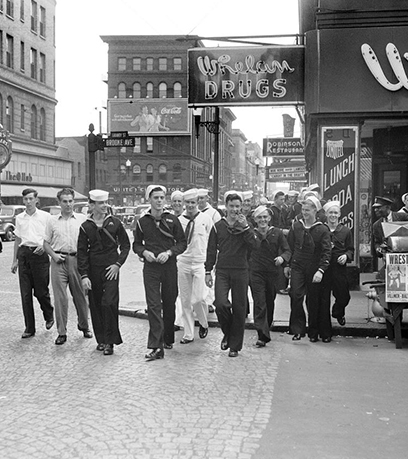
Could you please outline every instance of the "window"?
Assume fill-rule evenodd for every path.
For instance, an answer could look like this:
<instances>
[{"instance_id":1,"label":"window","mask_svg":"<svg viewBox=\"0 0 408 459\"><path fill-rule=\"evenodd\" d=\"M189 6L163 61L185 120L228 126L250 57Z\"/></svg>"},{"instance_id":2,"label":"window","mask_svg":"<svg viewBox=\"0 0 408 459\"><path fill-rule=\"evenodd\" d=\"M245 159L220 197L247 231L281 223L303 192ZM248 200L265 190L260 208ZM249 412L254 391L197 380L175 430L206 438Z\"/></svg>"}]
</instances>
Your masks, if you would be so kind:
<instances>
[{"instance_id":1,"label":"window","mask_svg":"<svg viewBox=\"0 0 408 459\"><path fill-rule=\"evenodd\" d=\"M163 82L159 84L159 97L162 98L166 98L167 96L167 84Z\"/></svg>"},{"instance_id":2,"label":"window","mask_svg":"<svg viewBox=\"0 0 408 459\"><path fill-rule=\"evenodd\" d=\"M174 58L173 61L173 69L177 71L183 70L182 69L182 59L180 58Z\"/></svg>"},{"instance_id":3,"label":"window","mask_svg":"<svg viewBox=\"0 0 408 459\"><path fill-rule=\"evenodd\" d=\"M21 131L24 131L25 129L25 107L22 103L21 105L20 114L20 127Z\"/></svg>"},{"instance_id":4,"label":"window","mask_svg":"<svg viewBox=\"0 0 408 459\"><path fill-rule=\"evenodd\" d=\"M124 82L118 84L118 98L126 98L126 86Z\"/></svg>"},{"instance_id":5,"label":"window","mask_svg":"<svg viewBox=\"0 0 408 459\"><path fill-rule=\"evenodd\" d=\"M31 138L33 139L37 139L37 110L35 105L32 105L31 110Z\"/></svg>"},{"instance_id":6,"label":"window","mask_svg":"<svg viewBox=\"0 0 408 459\"><path fill-rule=\"evenodd\" d=\"M46 139L45 135L46 117L44 108L41 108L40 112L39 123L39 128L40 140L45 141Z\"/></svg>"},{"instance_id":7,"label":"window","mask_svg":"<svg viewBox=\"0 0 408 459\"><path fill-rule=\"evenodd\" d=\"M31 2L31 31L35 32L36 34L37 30L38 12L37 2L36 2L33 0Z\"/></svg>"},{"instance_id":8,"label":"window","mask_svg":"<svg viewBox=\"0 0 408 459\"><path fill-rule=\"evenodd\" d=\"M173 88L173 97L175 98L182 97L182 87L180 83L179 82L175 82Z\"/></svg>"},{"instance_id":9,"label":"window","mask_svg":"<svg viewBox=\"0 0 408 459\"><path fill-rule=\"evenodd\" d=\"M81 162L78 162L77 165L78 174L77 172L78 178L81 178Z\"/></svg>"},{"instance_id":10,"label":"window","mask_svg":"<svg viewBox=\"0 0 408 459\"><path fill-rule=\"evenodd\" d=\"M14 38L10 35L6 34L6 66L10 68L14 68Z\"/></svg>"},{"instance_id":11,"label":"window","mask_svg":"<svg viewBox=\"0 0 408 459\"><path fill-rule=\"evenodd\" d=\"M118 71L125 71L126 69L126 58L122 57L119 57L118 60Z\"/></svg>"},{"instance_id":12,"label":"window","mask_svg":"<svg viewBox=\"0 0 408 459\"><path fill-rule=\"evenodd\" d=\"M152 182L153 180L153 165L149 164L146 167L146 181L148 182Z\"/></svg>"},{"instance_id":13,"label":"window","mask_svg":"<svg viewBox=\"0 0 408 459\"><path fill-rule=\"evenodd\" d=\"M14 18L14 0L6 0L6 15L7 15L12 18Z\"/></svg>"},{"instance_id":14,"label":"window","mask_svg":"<svg viewBox=\"0 0 408 459\"><path fill-rule=\"evenodd\" d=\"M181 170L181 166L179 163L175 163L173 167L173 180L176 181L181 181L182 177Z\"/></svg>"},{"instance_id":15,"label":"window","mask_svg":"<svg viewBox=\"0 0 408 459\"><path fill-rule=\"evenodd\" d=\"M134 83L133 86L133 98L138 99L142 98L141 97L141 87L140 83Z\"/></svg>"},{"instance_id":16,"label":"window","mask_svg":"<svg viewBox=\"0 0 408 459\"><path fill-rule=\"evenodd\" d=\"M37 79L37 50L36 50L33 48L31 48L30 55L30 66L31 72L30 74L31 78L36 79Z\"/></svg>"},{"instance_id":17,"label":"window","mask_svg":"<svg viewBox=\"0 0 408 459\"><path fill-rule=\"evenodd\" d=\"M20 19L23 23L25 19L24 3L24 0L20 0Z\"/></svg>"},{"instance_id":18,"label":"window","mask_svg":"<svg viewBox=\"0 0 408 459\"><path fill-rule=\"evenodd\" d=\"M141 174L141 169L140 165L137 164L133 166L133 174Z\"/></svg>"},{"instance_id":19,"label":"window","mask_svg":"<svg viewBox=\"0 0 408 459\"><path fill-rule=\"evenodd\" d=\"M133 70L136 71L140 71L141 69L141 58L133 58Z\"/></svg>"},{"instance_id":20,"label":"window","mask_svg":"<svg viewBox=\"0 0 408 459\"><path fill-rule=\"evenodd\" d=\"M140 153L141 151L141 138L139 137L135 137L135 140L134 153Z\"/></svg>"},{"instance_id":21,"label":"window","mask_svg":"<svg viewBox=\"0 0 408 459\"><path fill-rule=\"evenodd\" d=\"M40 35L41 37L45 37L46 35L46 10L44 7L40 7Z\"/></svg>"},{"instance_id":22,"label":"window","mask_svg":"<svg viewBox=\"0 0 408 459\"><path fill-rule=\"evenodd\" d=\"M153 83L149 82L148 84L147 82L146 89L146 97L149 98L153 98Z\"/></svg>"},{"instance_id":23,"label":"window","mask_svg":"<svg viewBox=\"0 0 408 459\"><path fill-rule=\"evenodd\" d=\"M148 152L152 152L153 150L153 139L152 137L148 137L146 138L147 142L147 150Z\"/></svg>"},{"instance_id":24,"label":"window","mask_svg":"<svg viewBox=\"0 0 408 459\"><path fill-rule=\"evenodd\" d=\"M45 83L46 83L46 58L44 54L42 53L40 53L40 73L39 71L40 77L40 82Z\"/></svg>"},{"instance_id":25,"label":"window","mask_svg":"<svg viewBox=\"0 0 408 459\"><path fill-rule=\"evenodd\" d=\"M148 71L152 71L153 69L153 58L147 58L146 61L146 70Z\"/></svg>"},{"instance_id":26,"label":"window","mask_svg":"<svg viewBox=\"0 0 408 459\"><path fill-rule=\"evenodd\" d=\"M20 68L21 72L25 73L25 43L22 41L21 40L20 47Z\"/></svg>"},{"instance_id":27,"label":"window","mask_svg":"<svg viewBox=\"0 0 408 459\"><path fill-rule=\"evenodd\" d=\"M0 124L4 125L3 114L3 98L1 94L0 95Z\"/></svg>"},{"instance_id":28,"label":"window","mask_svg":"<svg viewBox=\"0 0 408 459\"><path fill-rule=\"evenodd\" d=\"M0 64L3 64L4 49L3 44L3 32L4 31L0 30ZM1 0L0 1L1 3Z\"/></svg>"},{"instance_id":29,"label":"window","mask_svg":"<svg viewBox=\"0 0 408 459\"><path fill-rule=\"evenodd\" d=\"M159 58L159 70L163 71L167 71L167 58Z\"/></svg>"},{"instance_id":30,"label":"window","mask_svg":"<svg viewBox=\"0 0 408 459\"><path fill-rule=\"evenodd\" d=\"M167 169L166 165L163 164L159 166L159 181L167 181Z\"/></svg>"},{"instance_id":31,"label":"window","mask_svg":"<svg viewBox=\"0 0 408 459\"><path fill-rule=\"evenodd\" d=\"M10 96L7 98L6 105L6 130L7 130L11 133L15 132L14 131L14 105L13 100Z\"/></svg>"}]
</instances>

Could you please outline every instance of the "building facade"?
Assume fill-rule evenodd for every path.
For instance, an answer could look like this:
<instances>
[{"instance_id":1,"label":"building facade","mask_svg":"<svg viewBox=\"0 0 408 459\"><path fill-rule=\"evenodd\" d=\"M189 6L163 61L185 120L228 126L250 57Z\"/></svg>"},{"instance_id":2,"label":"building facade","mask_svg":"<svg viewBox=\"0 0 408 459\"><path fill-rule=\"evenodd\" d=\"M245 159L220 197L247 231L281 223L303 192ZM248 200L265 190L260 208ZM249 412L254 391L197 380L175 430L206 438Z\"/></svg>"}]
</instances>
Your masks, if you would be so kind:
<instances>
[{"instance_id":1,"label":"building facade","mask_svg":"<svg viewBox=\"0 0 408 459\"><path fill-rule=\"evenodd\" d=\"M214 176L214 135L203 126L196 128L192 109L187 107L188 75L188 49L203 46L198 37L170 36L101 36L102 40L109 45L108 56L108 134L123 133L135 138L133 146L107 147L108 174L107 183L114 205L133 205L145 202L145 188L152 183L161 183L167 187L169 195L175 190L183 190L193 187L204 187L212 191ZM232 123L237 117L227 108L220 109L219 161L219 186L220 196L232 186ZM214 109L206 106L201 115L201 121L214 121Z\"/></svg>"},{"instance_id":2,"label":"building facade","mask_svg":"<svg viewBox=\"0 0 408 459\"><path fill-rule=\"evenodd\" d=\"M0 122L9 133L12 141L12 157L10 163L2 170L1 177L2 202L7 203L20 203L22 190L29 185L38 189L42 204L54 203L56 187L71 185L72 162L65 158L60 158L56 155L55 134L55 51L55 0L9 0L0 2Z\"/></svg>"},{"instance_id":3,"label":"building facade","mask_svg":"<svg viewBox=\"0 0 408 459\"><path fill-rule=\"evenodd\" d=\"M408 50L408 0L374 0L369 2L361 0L305 0L300 3L300 32L305 34L306 51L305 62L306 156L311 181L320 183L325 199L339 199L342 204L342 220L354 231L356 246L356 257L354 265L364 270L376 269L376 260L372 258L371 231L373 217L371 208L375 195L387 196L394 201L394 211L402 207L401 196L408 191L408 65L403 58Z\"/></svg>"}]
</instances>

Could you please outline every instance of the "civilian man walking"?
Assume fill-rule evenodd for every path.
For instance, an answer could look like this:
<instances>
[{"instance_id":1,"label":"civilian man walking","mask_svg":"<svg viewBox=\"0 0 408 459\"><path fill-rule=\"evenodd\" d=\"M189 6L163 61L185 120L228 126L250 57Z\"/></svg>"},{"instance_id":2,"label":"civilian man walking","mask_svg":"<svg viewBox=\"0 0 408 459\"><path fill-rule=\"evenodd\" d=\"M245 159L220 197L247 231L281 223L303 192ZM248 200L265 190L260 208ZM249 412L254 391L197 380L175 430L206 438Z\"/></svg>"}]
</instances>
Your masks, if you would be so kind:
<instances>
[{"instance_id":1,"label":"civilian man walking","mask_svg":"<svg viewBox=\"0 0 408 459\"><path fill-rule=\"evenodd\" d=\"M45 322L45 326L48 331L54 324L53 312L54 310L51 304L49 289L49 269L50 263L48 255L45 252L43 246L46 226L48 221L51 217L49 213L37 209L38 195L36 189L28 188L22 191L23 200L26 210L16 217L15 241L14 246L14 255L11 269L12 273L16 273L18 268L20 289L25 326L25 330L22 336L23 339L33 337L36 331L34 310L33 305L33 293L39 302Z\"/></svg>"},{"instance_id":2,"label":"civilian man walking","mask_svg":"<svg viewBox=\"0 0 408 459\"><path fill-rule=\"evenodd\" d=\"M92 338L92 334L89 329L88 320L89 311L81 279L77 266L77 245L80 226L87 219L83 213L73 213L73 207L75 194L72 188L64 188L57 193L57 197L61 210L61 214L52 216L47 223L44 245L44 249L51 258L51 280L53 289L58 336L55 342L57 346L65 343L67 339L68 303L67 287L69 287L78 316L78 329L83 332L84 338Z\"/></svg>"}]
</instances>

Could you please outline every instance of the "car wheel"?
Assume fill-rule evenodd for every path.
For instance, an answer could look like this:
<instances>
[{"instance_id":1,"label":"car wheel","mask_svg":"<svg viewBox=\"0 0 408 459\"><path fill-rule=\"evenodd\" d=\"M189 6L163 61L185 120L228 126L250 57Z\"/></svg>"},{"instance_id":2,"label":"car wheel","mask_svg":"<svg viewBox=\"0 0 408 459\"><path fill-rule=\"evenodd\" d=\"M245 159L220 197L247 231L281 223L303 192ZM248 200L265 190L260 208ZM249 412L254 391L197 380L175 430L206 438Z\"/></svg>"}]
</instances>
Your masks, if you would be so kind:
<instances>
[{"instance_id":1,"label":"car wheel","mask_svg":"<svg viewBox=\"0 0 408 459\"><path fill-rule=\"evenodd\" d=\"M12 228L8 228L5 234L4 239L6 241L13 241L14 239L14 232Z\"/></svg>"}]
</instances>

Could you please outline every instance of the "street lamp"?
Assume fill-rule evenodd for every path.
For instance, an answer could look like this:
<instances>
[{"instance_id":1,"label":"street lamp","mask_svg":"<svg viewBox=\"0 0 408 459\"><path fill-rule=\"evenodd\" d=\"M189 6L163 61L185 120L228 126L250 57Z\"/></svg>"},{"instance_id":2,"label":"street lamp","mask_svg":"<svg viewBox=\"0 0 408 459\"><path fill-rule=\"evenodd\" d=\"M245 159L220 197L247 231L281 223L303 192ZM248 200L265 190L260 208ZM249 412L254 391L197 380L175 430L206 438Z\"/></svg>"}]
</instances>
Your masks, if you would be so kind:
<instances>
[{"instance_id":1,"label":"street lamp","mask_svg":"<svg viewBox=\"0 0 408 459\"><path fill-rule=\"evenodd\" d=\"M202 108L193 108L194 121L195 121L196 136L197 140L199 136L199 130L200 126L204 126L210 133L214 134L214 158L213 181L213 198L216 205L218 207L219 181L219 143L220 125L219 108L217 105L214 109L214 119L209 121L201 121Z\"/></svg>"}]
</instances>

